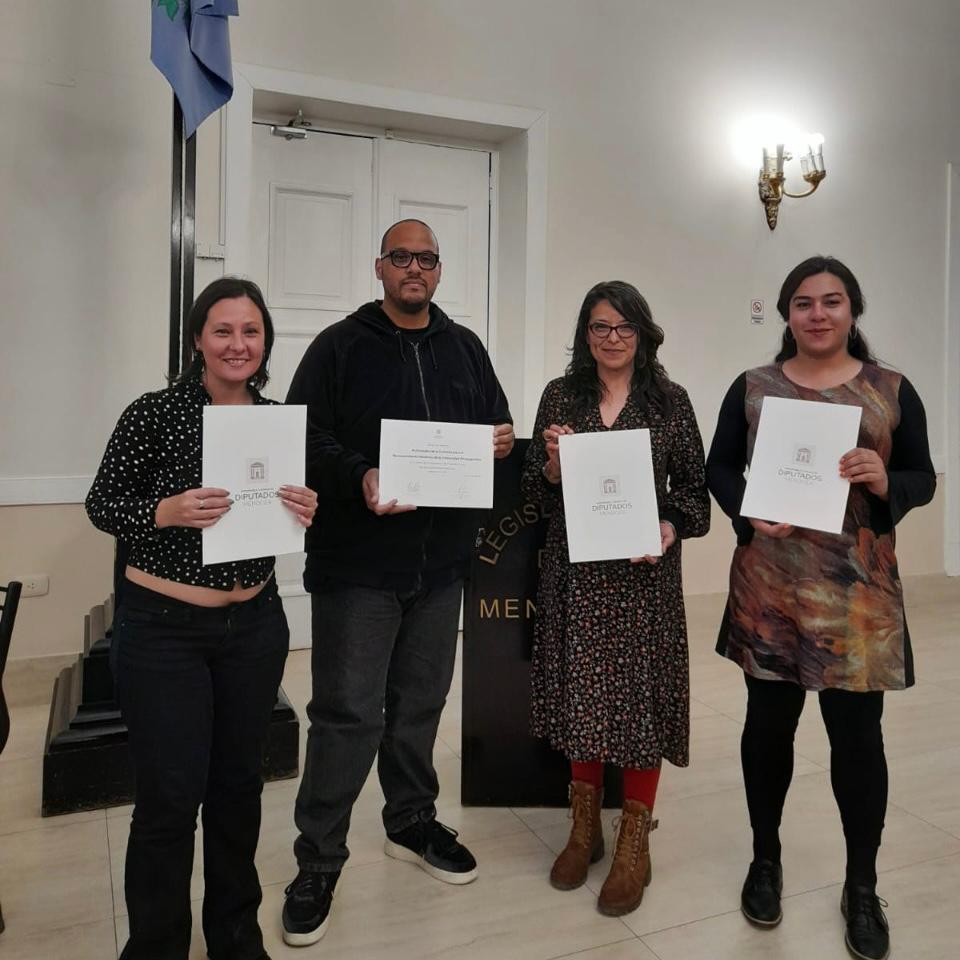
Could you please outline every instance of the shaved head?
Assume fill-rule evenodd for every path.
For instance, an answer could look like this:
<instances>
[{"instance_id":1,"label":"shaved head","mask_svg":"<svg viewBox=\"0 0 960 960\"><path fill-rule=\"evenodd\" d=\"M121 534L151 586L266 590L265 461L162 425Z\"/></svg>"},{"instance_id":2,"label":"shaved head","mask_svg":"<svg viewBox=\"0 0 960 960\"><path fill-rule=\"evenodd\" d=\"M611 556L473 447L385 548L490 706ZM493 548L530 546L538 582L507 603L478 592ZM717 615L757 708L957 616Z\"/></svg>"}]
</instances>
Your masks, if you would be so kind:
<instances>
[{"instance_id":1,"label":"shaved head","mask_svg":"<svg viewBox=\"0 0 960 960\"><path fill-rule=\"evenodd\" d=\"M404 225L415 224L424 228L430 235L435 252L439 253L439 247L436 235L430 226L423 221L415 218L407 218L396 222L389 227L382 236L380 251L381 256L389 250L389 239L391 234L395 229Z\"/></svg>"}]
</instances>

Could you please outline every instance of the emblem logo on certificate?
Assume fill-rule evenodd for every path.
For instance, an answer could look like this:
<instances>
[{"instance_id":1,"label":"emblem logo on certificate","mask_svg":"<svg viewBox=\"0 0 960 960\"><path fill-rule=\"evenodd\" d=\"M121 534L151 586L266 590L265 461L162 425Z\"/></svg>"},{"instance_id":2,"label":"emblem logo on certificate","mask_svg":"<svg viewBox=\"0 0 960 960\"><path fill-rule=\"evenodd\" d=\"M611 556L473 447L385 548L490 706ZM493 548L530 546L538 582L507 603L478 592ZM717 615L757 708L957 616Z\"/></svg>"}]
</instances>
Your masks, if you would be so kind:
<instances>
[{"instance_id":1,"label":"emblem logo on certificate","mask_svg":"<svg viewBox=\"0 0 960 960\"><path fill-rule=\"evenodd\" d=\"M764 397L745 491L740 511L741 516L837 534L842 531L849 491L849 481L839 476L839 462L842 455L857 446L862 409L858 406L781 398Z\"/></svg>"},{"instance_id":2,"label":"emblem logo on certificate","mask_svg":"<svg viewBox=\"0 0 960 960\"><path fill-rule=\"evenodd\" d=\"M210 405L203 409L202 485L208 487L220 487L228 490L233 501L231 509L213 526L202 530L202 555L204 565L297 552L303 549L304 529L278 498L278 487L284 484L304 485L306 407L277 405Z\"/></svg>"},{"instance_id":3,"label":"emblem logo on certificate","mask_svg":"<svg viewBox=\"0 0 960 960\"><path fill-rule=\"evenodd\" d=\"M493 426L432 421L414 421L383 419L381 425L379 475L380 502L385 503L395 499L401 504L420 506L491 509L493 504Z\"/></svg>"},{"instance_id":4,"label":"emblem logo on certificate","mask_svg":"<svg viewBox=\"0 0 960 960\"><path fill-rule=\"evenodd\" d=\"M661 541L649 430L639 429L567 435L560 435L559 442L563 496L570 562L581 562L661 555Z\"/></svg>"}]
</instances>

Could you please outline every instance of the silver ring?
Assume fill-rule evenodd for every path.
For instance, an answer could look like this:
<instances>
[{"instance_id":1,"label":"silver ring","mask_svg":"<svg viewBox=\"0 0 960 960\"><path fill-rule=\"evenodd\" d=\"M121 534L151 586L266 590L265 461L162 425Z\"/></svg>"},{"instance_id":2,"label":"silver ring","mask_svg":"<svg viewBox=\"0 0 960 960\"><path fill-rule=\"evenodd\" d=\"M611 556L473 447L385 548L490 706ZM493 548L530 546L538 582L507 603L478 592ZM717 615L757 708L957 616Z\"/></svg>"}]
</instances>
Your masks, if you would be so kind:
<instances>
[{"instance_id":1,"label":"silver ring","mask_svg":"<svg viewBox=\"0 0 960 960\"><path fill-rule=\"evenodd\" d=\"M204 498L198 498L199 508L200 510L205 509L205 502Z\"/></svg>"}]
</instances>

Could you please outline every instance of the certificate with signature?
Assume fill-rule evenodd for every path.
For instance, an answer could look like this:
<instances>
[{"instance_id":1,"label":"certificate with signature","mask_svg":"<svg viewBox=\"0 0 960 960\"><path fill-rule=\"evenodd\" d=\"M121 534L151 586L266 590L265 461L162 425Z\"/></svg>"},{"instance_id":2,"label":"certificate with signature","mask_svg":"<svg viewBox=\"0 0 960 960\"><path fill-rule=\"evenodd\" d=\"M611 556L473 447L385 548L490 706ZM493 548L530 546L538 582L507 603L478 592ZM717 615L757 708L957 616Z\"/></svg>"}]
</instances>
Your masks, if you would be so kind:
<instances>
[{"instance_id":1,"label":"certificate with signature","mask_svg":"<svg viewBox=\"0 0 960 960\"><path fill-rule=\"evenodd\" d=\"M279 499L278 488L285 484L304 486L305 480L306 407L293 405L210 405L203 409L202 486L227 489L233 502L232 507L213 526L202 529L202 557L204 565L303 551L304 529Z\"/></svg>"},{"instance_id":2,"label":"certificate with signature","mask_svg":"<svg viewBox=\"0 0 960 960\"><path fill-rule=\"evenodd\" d=\"M493 426L432 421L415 421L383 419L381 425L379 475L380 502L385 503L395 499L398 503L420 506L490 509L493 503Z\"/></svg>"},{"instance_id":3,"label":"certificate with signature","mask_svg":"<svg viewBox=\"0 0 960 960\"><path fill-rule=\"evenodd\" d=\"M661 555L662 551L649 429L635 429L559 436L559 445L563 498L570 562L596 561Z\"/></svg>"},{"instance_id":4,"label":"certificate with signature","mask_svg":"<svg viewBox=\"0 0 960 960\"><path fill-rule=\"evenodd\" d=\"M849 481L839 476L839 462L842 455L856 447L862 411L859 406L769 397L763 398L760 418L741 511L741 516L838 534L842 531L849 490Z\"/></svg>"}]
</instances>

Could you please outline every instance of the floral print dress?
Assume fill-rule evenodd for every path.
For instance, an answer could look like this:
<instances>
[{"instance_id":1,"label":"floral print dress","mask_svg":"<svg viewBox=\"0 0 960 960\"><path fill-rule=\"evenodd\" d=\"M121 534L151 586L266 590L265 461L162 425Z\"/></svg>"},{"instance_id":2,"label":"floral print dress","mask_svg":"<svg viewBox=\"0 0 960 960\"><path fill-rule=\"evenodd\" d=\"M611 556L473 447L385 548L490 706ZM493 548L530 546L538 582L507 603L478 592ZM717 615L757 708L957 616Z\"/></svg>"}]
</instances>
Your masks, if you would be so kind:
<instances>
[{"instance_id":1,"label":"floral print dress","mask_svg":"<svg viewBox=\"0 0 960 960\"><path fill-rule=\"evenodd\" d=\"M710 503L705 482L704 453L693 409L684 388L670 384L672 409L667 417L642 409L632 396L610 428L604 426L597 404L585 409L574 397L563 377L548 384L542 396L522 478L523 494L551 511L539 582L532 660L531 730L535 736L544 737L571 760L585 762L598 760L626 767L647 768L658 766L663 757L679 767L689 763L689 675L686 626L681 579L681 539L705 535L709 527ZM561 486L550 484L541 472L547 459L543 431L552 424L569 424L577 433L649 428L660 517L674 524L678 540L656 564L632 563L627 560L569 563Z\"/></svg>"}]
</instances>

